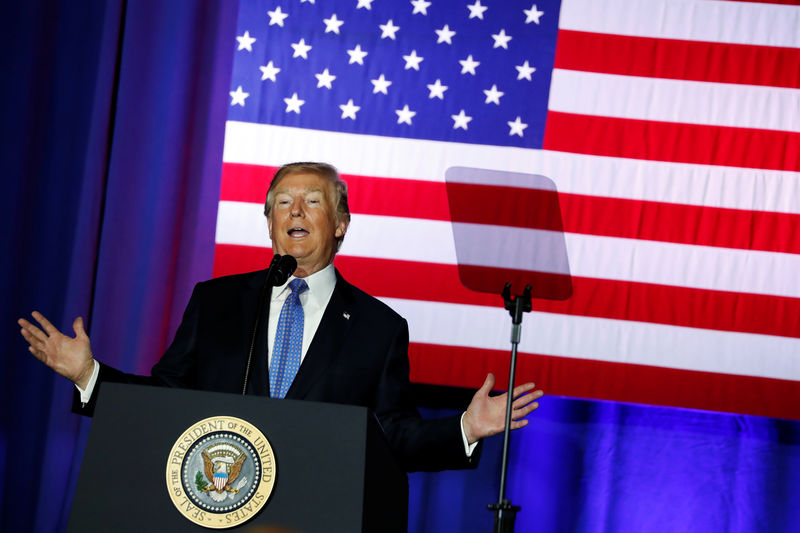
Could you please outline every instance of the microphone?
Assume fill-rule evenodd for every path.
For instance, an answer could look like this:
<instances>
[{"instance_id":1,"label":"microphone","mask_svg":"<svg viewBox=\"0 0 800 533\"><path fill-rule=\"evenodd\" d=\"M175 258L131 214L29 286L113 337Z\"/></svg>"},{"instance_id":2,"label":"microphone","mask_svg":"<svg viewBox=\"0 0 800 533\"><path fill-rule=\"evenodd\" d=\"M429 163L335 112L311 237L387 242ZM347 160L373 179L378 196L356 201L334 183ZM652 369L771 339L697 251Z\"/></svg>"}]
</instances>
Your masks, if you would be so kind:
<instances>
[{"instance_id":1,"label":"microphone","mask_svg":"<svg viewBox=\"0 0 800 533\"><path fill-rule=\"evenodd\" d=\"M284 284L297 268L297 260L292 256L287 254L282 256L276 254L273 259L270 265L270 269L267 276L267 284L271 284L273 286L279 286Z\"/></svg>"}]
</instances>

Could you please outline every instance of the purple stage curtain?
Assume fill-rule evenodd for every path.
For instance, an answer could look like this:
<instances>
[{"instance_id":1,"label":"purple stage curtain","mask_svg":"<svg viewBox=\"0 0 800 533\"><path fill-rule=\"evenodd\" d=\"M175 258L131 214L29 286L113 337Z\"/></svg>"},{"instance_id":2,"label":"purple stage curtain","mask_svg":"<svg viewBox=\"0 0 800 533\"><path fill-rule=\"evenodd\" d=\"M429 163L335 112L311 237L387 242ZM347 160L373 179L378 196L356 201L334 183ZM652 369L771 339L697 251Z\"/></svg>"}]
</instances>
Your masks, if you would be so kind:
<instances>
[{"instance_id":1,"label":"purple stage curtain","mask_svg":"<svg viewBox=\"0 0 800 533\"><path fill-rule=\"evenodd\" d=\"M2 82L0 167L4 188L2 210L0 340L3 409L0 418L0 532L63 532L90 422L68 412L73 387L27 354L14 320L37 308L68 332L74 316L86 316L96 357L128 371L147 372L171 338L194 283L211 275L214 232L237 9L236 1L155 0L31 0L5 5L0 29ZM800 532L800 422L757 417L545 397L530 426L513 436L508 496L523 508L517 523L518 532L656 532L669 531ZM411 475L410 532L489 532L493 517L484 507L497 499L500 438L488 439L479 469L472 471ZM448 413L425 410L427 417Z\"/></svg>"},{"instance_id":2,"label":"purple stage curtain","mask_svg":"<svg viewBox=\"0 0 800 533\"><path fill-rule=\"evenodd\" d=\"M37 309L62 329L71 332L71 322L78 314L86 318L94 352L99 359L128 371L147 372L171 338L194 283L211 276L214 232L232 54L217 53L234 44L236 3L228 1L101 0L76 2L39 0L3 6L2 150L0 159L4 185L2 271L4 305L1 315L4 406L0 439L1 504L0 531L63 531L89 422L70 414L71 385L29 356L14 320Z\"/></svg>"}]
</instances>

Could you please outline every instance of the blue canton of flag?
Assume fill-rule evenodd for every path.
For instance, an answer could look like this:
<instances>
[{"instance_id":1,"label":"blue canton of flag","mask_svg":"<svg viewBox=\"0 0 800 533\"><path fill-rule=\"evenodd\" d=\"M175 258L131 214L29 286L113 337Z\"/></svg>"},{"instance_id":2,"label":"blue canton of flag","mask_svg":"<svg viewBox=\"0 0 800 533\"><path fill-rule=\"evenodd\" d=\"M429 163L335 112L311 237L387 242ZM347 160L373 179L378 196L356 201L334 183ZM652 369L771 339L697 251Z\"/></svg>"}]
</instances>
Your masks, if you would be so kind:
<instances>
[{"instance_id":1,"label":"blue canton of flag","mask_svg":"<svg viewBox=\"0 0 800 533\"><path fill-rule=\"evenodd\" d=\"M384 136L542 148L550 82L554 59L560 0L495 2L434 0L395 1L379 0L318 1L243 0L240 6L229 120Z\"/></svg>"}]
</instances>

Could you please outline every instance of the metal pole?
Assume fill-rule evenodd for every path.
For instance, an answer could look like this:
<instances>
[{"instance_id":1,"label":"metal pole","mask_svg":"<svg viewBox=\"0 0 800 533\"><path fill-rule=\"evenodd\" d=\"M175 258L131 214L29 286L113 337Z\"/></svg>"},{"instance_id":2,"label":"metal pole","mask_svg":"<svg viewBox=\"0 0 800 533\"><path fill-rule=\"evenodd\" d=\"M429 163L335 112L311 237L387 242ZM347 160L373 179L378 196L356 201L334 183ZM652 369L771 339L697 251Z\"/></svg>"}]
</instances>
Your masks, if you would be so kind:
<instances>
[{"instance_id":1,"label":"metal pole","mask_svg":"<svg viewBox=\"0 0 800 533\"><path fill-rule=\"evenodd\" d=\"M513 404L513 395L518 347L521 337L521 325L523 313L531 310L530 286L526 286L524 294L512 299L510 292L510 283L507 283L502 293L505 303L505 307L510 313L512 317L511 340L512 347L507 394L506 410L499 495L497 503L487 506L495 512L494 533L513 533L515 523L516 513L520 510L520 506L513 506L511 502L505 498L505 494L508 466L508 462Z\"/></svg>"},{"instance_id":2,"label":"metal pole","mask_svg":"<svg viewBox=\"0 0 800 533\"><path fill-rule=\"evenodd\" d=\"M518 346L521 336L521 323L512 324L511 335L511 341L512 345L507 398L505 425L503 441L503 449L501 473L500 488L498 502L499 505L505 500L505 493L508 463L508 457L510 438L510 429L512 413L513 391L515 379L515 375ZM516 307L520 305L519 298L515 302Z\"/></svg>"}]
</instances>

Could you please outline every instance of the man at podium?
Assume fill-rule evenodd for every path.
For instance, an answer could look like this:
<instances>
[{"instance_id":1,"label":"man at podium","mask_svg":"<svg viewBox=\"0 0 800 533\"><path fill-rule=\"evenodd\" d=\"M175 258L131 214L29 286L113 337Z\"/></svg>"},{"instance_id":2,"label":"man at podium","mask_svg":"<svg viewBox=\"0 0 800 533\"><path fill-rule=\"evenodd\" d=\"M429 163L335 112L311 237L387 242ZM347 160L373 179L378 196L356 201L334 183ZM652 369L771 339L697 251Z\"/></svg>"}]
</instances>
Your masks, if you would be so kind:
<instances>
[{"instance_id":1,"label":"man at podium","mask_svg":"<svg viewBox=\"0 0 800 533\"><path fill-rule=\"evenodd\" d=\"M475 449L481 439L504 430L506 395L489 397L495 379L490 373L462 416L424 421L415 408L409 383L408 328L405 320L383 303L345 281L332 264L350 223L346 186L333 166L323 163L292 163L279 168L271 182L264 207L274 254L294 256L297 268L285 283L268 291L258 336L251 336L267 271L221 277L196 285L173 342L148 376L128 375L95 360L81 317L73 323L75 338L64 335L37 311L32 314L40 327L20 318L21 331L35 357L76 384L74 411L91 416L100 386L106 381L157 385L223 392L252 394L365 406L375 412L399 461L407 471L461 468L476 465L479 452ZM529 383L515 387L512 417L514 430L527 424L525 417L535 409L542 392Z\"/></svg>"}]
</instances>

